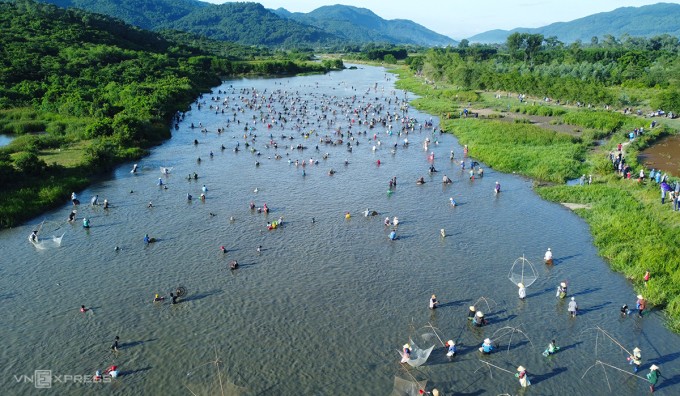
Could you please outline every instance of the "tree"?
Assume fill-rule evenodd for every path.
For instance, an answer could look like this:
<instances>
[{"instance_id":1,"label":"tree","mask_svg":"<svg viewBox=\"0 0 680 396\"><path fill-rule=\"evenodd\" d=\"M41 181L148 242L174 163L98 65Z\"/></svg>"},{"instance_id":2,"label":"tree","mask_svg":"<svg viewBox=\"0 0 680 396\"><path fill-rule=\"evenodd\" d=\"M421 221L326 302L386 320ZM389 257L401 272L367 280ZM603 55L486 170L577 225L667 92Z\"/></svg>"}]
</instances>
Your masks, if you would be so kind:
<instances>
[{"instance_id":1,"label":"tree","mask_svg":"<svg viewBox=\"0 0 680 396\"><path fill-rule=\"evenodd\" d=\"M525 49L528 59L532 59L539 51L544 40L544 36L541 34L527 34L525 39L526 45L526 49Z\"/></svg>"},{"instance_id":2,"label":"tree","mask_svg":"<svg viewBox=\"0 0 680 396\"><path fill-rule=\"evenodd\" d=\"M522 46L524 41L524 37L520 33L516 32L509 35L506 40L506 45L510 53L513 54L519 50Z\"/></svg>"},{"instance_id":3,"label":"tree","mask_svg":"<svg viewBox=\"0 0 680 396\"><path fill-rule=\"evenodd\" d=\"M592 36L591 39L591 46L593 47L597 47L599 43L599 40L597 36Z\"/></svg>"},{"instance_id":4,"label":"tree","mask_svg":"<svg viewBox=\"0 0 680 396\"><path fill-rule=\"evenodd\" d=\"M559 48L563 47L564 43L559 40L557 36L551 36L545 39L546 45L549 48L554 49L559 47Z\"/></svg>"},{"instance_id":5,"label":"tree","mask_svg":"<svg viewBox=\"0 0 680 396\"><path fill-rule=\"evenodd\" d=\"M31 152L22 152L17 155L14 160L14 164L18 171L26 175L33 176L38 176L42 174L47 167L46 163L38 157L35 153Z\"/></svg>"},{"instance_id":6,"label":"tree","mask_svg":"<svg viewBox=\"0 0 680 396\"><path fill-rule=\"evenodd\" d=\"M396 64L397 62L397 60L393 54L387 54L383 56L383 61L388 64Z\"/></svg>"},{"instance_id":7,"label":"tree","mask_svg":"<svg viewBox=\"0 0 680 396\"><path fill-rule=\"evenodd\" d=\"M465 39L463 39L459 42L458 47L458 48L465 49L469 47L469 40Z\"/></svg>"}]
</instances>

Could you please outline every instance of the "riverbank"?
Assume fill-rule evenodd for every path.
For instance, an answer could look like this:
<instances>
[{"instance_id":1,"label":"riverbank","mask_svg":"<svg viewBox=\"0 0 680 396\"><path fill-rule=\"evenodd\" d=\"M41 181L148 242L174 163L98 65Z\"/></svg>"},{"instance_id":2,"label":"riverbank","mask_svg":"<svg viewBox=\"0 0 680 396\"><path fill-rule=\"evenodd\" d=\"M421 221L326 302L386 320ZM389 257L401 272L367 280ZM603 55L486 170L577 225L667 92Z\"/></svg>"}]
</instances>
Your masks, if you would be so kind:
<instances>
[{"instance_id":1,"label":"riverbank","mask_svg":"<svg viewBox=\"0 0 680 396\"><path fill-rule=\"evenodd\" d=\"M668 325L674 332L680 332L680 282L675 281L680 272L677 261L680 251L676 242L680 236L680 230L677 226L680 213L672 211L668 200L664 205L660 205L660 189L653 183L639 183L616 176L606 156L618 142L628 141L627 132L641 126L647 131L627 146L625 158L635 171L642 166L636 161L639 153L662 137L678 133L666 125L649 130L649 120L610 111L586 111L567 106L559 106L530 99L523 103L511 100L509 95L494 94L490 101L485 100L491 93L463 91L414 76L405 68L393 70L400 78L396 86L422 96L412 102L413 107L426 111L436 111L443 119L441 128L457 136L462 144L469 144L469 155L501 171L521 174L539 180L559 184L536 187L537 193L545 199L555 202L567 202L590 207L574 209L589 225L599 252L610 264L611 268L623 274L651 304L665 311ZM489 109L494 118L503 117L503 112L546 114L554 114L549 123L568 123L581 128L575 133L560 133L528 122L508 123L478 118L469 119L478 109ZM582 174L593 175L594 184L582 186L568 186L563 184L566 180L576 178ZM652 275L650 282L644 282L643 277L648 269ZM467 107L468 119L455 119L463 116Z\"/></svg>"},{"instance_id":2,"label":"riverbank","mask_svg":"<svg viewBox=\"0 0 680 396\"><path fill-rule=\"evenodd\" d=\"M125 127L129 135L146 137L142 141L124 142L107 138L113 133L112 120L105 118L91 118L75 121L70 117L63 117L50 113L43 113L30 109L12 109L0 111L0 130L6 133L24 132L6 146L0 148L0 171L5 171L0 178L0 229L13 227L50 209L57 207L69 199L71 193L79 191L121 163L137 160L148 154L148 149L163 142L171 137L171 124L179 121L179 114L188 109L191 102L188 98L209 92L211 87L202 76L198 78L188 87L176 90L165 99L170 104L163 114L153 118L141 119ZM325 61L321 64L311 62L273 61L240 62L238 68L241 72L226 77L230 78L247 77L275 77L318 74L343 69L342 61ZM93 133L99 126L112 131ZM211 81L219 81L216 70Z\"/></svg>"}]
</instances>

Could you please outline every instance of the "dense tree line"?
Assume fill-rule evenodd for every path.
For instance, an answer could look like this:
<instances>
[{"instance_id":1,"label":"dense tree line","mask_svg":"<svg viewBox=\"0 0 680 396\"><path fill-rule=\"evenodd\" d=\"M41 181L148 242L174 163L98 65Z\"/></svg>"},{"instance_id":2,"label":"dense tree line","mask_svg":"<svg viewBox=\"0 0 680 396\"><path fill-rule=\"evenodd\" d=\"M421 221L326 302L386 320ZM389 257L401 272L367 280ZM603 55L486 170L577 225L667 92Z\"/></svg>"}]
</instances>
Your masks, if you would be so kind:
<instances>
[{"instance_id":1,"label":"dense tree line","mask_svg":"<svg viewBox=\"0 0 680 396\"><path fill-rule=\"evenodd\" d=\"M434 81L445 81L465 89L502 90L548 97L565 101L623 106L635 105L636 101L625 95L617 95L613 87L653 89L652 105L667 111L680 112L680 43L677 37L665 35L648 38L640 38L625 36L618 39L607 35L602 41L594 37L588 45L578 42L566 45L554 37L546 38L539 34L514 33L509 36L505 45L471 45L464 41L457 47L433 48L418 56L408 57L407 62L414 71L418 71Z\"/></svg>"}]
</instances>

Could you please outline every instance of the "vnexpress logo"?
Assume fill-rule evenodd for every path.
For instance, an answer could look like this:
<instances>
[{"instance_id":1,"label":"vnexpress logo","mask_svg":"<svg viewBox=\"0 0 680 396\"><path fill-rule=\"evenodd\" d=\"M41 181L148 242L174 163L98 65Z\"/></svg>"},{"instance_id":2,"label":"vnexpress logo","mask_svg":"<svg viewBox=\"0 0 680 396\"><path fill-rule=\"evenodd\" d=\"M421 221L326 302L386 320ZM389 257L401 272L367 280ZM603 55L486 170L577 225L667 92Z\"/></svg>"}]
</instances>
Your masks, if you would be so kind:
<instances>
[{"instance_id":1,"label":"vnexpress logo","mask_svg":"<svg viewBox=\"0 0 680 396\"><path fill-rule=\"evenodd\" d=\"M51 388L52 384L52 374L51 370L34 370L34 386L39 389L44 388Z\"/></svg>"}]
</instances>

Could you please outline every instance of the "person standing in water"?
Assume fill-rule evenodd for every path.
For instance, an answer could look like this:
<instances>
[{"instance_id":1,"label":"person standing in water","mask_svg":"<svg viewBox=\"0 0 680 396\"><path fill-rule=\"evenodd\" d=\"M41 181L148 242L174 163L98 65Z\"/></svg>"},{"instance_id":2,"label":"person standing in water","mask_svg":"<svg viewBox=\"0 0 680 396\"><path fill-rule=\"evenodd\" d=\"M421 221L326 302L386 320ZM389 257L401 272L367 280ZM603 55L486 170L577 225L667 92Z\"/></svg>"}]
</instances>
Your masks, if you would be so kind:
<instances>
[{"instance_id":1,"label":"person standing in water","mask_svg":"<svg viewBox=\"0 0 680 396\"><path fill-rule=\"evenodd\" d=\"M519 290L518 291L519 297L522 301L523 300L526 298L526 289L523 283L518 283Z\"/></svg>"},{"instance_id":2,"label":"person standing in water","mask_svg":"<svg viewBox=\"0 0 680 396\"><path fill-rule=\"evenodd\" d=\"M554 264L553 263L553 255L551 249L552 248L548 248L544 255L544 260L545 264L550 265Z\"/></svg>"},{"instance_id":3,"label":"person standing in water","mask_svg":"<svg viewBox=\"0 0 680 396\"><path fill-rule=\"evenodd\" d=\"M518 374L517 372L515 375L519 380L520 385L523 387L527 387L531 384L528 378L526 369L522 366L517 367Z\"/></svg>"},{"instance_id":4,"label":"person standing in water","mask_svg":"<svg viewBox=\"0 0 680 396\"><path fill-rule=\"evenodd\" d=\"M549 344L545 351L543 352L543 356L547 356L546 357L555 353L561 348L556 345L556 342L553 338Z\"/></svg>"},{"instance_id":5,"label":"person standing in water","mask_svg":"<svg viewBox=\"0 0 680 396\"><path fill-rule=\"evenodd\" d=\"M658 366L654 364L650 366L650 371L646 376L647 379L650 384L650 390L652 393L655 391L655 387L661 374Z\"/></svg>"},{"instance_id":6,"label":"person standing in water","mask_svg":"<svg viewBox=\"0 0 680 396\"><path fill-rule=\"evenodd\" d=\"M557 289L556 297L565 298L567 294L567 286L566 282L561 282Z\"/></svg>"},{"instance_id":7,"label":"person standing in water","mask_svg":"<svg viewBox=\"0 0 680 396\"><path fill-rule=\"evenodd\" d=\"M111 351L116 352L118 352L119 342L119 336L115 336L114 342L113 343L111 347Z\"/></svg>"},{"instance_id":8,"label":"person standing in water","mask_svg":"<svg viewBox=\"0 0 680 396\"><path fill-rule=\"evenodd\" d=\"M452 340L448 340L445 345L446 349L447 347L447 352L446 356L450 358L454 356L456 353L456 349L455 342Z\"/></svg>"},{"instance_id":9,"label":"person standing in water","mask_svg":"<svg viewBox=\"0 0 680 396\"><path fill-rule=\"evenodd\" d=\"M483 342L483 343L479 349L479 351L483 353L484 354L489 354L493 351L494 347L490 339L488 338L486 338Z\"/></svg>"},{"instance_id":10,"label":"person standing in water","mask_svg":"<svg viewBox=\"0 0 680 396\"><path fill-rule=\"evenodd\" d=\"M467 319L471 321L475 318L476 310L477 309L473 306L469 306L469 310L468 312Z\"/></svg>"},{"instance_id":11,"label":"person standing in water","mask_svg":"<svg viewBox=\"0 0 680 396\"><path fill-rule=\"evenodd\" d=\"M638 310L638 316L641 318L646 307L646 301L643 297L642 295L637 295L636 307Z\"/></svg>"},{"instance_id":12,"label":"person standing in water","mask_svg":"<svg viewBox=\"0 0 680 396\"><path fill-rule=\"evenodd\" d=\"M634 366L634 372L637 373L641 365L641 352L640 348L636 347L633 350L633 354L628 357L629 364Z\"/></svg>"},{"instance_id":13,"label":"person standing in water","mask_svg":"<svg viewBox=\"0 0 680 396\"><path fill-rule=\"evenodd\" d=\"M401 363L407 363L410 358L411 351L410 346L409 344L404 344L402 348L402 356Z\"/></svg>"},{"instance_id":14,"label":"person standing in water","mask_svg":"<svg viewBox=\"0 0 680 396\"><path fill-rule=\"evenodd\" d=\"M437 300L436 295L433 294L430 299L429 302L429 308L432 309L436 309L439 303Z\"/></svg>"},{"instance_id":15,"label":"person standing in water","mask_svg":"<svg viewBox=\"0 0 680 396\"><path fill-rule=\"evenodd\" d=\"M569 303L568 307L568 311L570 314L573 319L576 315L578 308L578 306L576 302L574 297L571 297L571 301Z\"/></svg>"}]
</instances>

